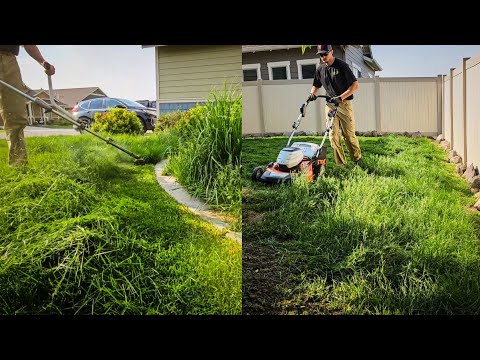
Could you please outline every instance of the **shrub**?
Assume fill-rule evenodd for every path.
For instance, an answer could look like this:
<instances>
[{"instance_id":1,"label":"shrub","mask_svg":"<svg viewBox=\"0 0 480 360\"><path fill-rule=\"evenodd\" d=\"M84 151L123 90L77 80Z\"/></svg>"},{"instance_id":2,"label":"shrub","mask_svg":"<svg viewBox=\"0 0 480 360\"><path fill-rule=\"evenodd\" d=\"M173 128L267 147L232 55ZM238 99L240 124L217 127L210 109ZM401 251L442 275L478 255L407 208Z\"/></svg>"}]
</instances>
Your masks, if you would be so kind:
<instances>
[{"instance_id":1,"label":"shrub","mask_svg":"<svg viewBox=\"0 0 480 360\"><path fill-rule=\"evenodd\" d=\"M197 125L201 126L203 119L205 119L207 115L206 111L207 107L205 106L198 106L191 109L183 114L183 115L179 120L175 127L178 131L180 136L184 139L191 138L197 131Z\"/></svg>"},{"instance_id":2,"label":"shrub","mask_svg":"<svg viewBox=\"0 0 480 360\"><path fill-rule=\"evenodd\" d=\"M156 126L154 132L159 132L164 130L165 129L169 128L174 127L179 123L181 118L185 115L185 112L177 111L169 113L159 116L157 119Z\"/></svg>"},{"instance_id":3,"label":"shrub","mask_svg":"<svg viewBox=\"0 0 480 360\"><path fill-rule=\"evenodd\" d=\"M105 113L96 113L91 128L92 131L103 131L115 134L136 134L143 133L143 127L135 112L120 108L113 109Z\"/></svg>"}]
</instances>

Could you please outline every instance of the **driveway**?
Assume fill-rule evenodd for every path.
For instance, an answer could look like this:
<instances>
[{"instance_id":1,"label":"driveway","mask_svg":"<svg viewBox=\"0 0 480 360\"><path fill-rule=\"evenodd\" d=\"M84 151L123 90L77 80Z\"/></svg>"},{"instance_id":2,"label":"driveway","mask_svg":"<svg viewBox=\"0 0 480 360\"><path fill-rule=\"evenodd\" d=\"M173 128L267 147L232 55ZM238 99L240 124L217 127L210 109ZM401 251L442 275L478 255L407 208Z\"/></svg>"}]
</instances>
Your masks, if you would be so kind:
<instances>
[{"instance_id":1,"label":"driveway","mask_svg":"<svg viewBox=\"0 0 480 360\"><path fill-rule=\"evenodd\" d=\"M24 131L25 138L26 137L42 136L63 135L80 135L80 133L72 128L70 129L59 129L45 128L39 127L27 126ZM5 139L5 132L0 132L0 139Z\"/></svg>"}]
</instances>

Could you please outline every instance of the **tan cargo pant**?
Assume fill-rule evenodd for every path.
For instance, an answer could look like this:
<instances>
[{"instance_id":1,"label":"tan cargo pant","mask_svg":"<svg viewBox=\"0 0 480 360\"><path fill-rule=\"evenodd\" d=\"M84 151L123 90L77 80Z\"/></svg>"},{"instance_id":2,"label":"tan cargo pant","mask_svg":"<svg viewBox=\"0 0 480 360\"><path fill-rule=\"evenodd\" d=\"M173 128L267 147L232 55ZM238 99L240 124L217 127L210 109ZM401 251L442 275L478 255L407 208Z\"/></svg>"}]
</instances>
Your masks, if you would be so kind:
<instances>
[{"instance_id":1,"label":"tan cargo pant","mask_svg":"<svg viewBox=\"0 0 480 360\"><path fill-rule=\"evenodd\" d=\"M337 114L334 120L332 128L329 134L330 141L333 151L335 163L338 165L345 165L346 161L345 154L341 142L341 135L343 135L345 142L351 158L354 161L361 159L361 151L358 139L355 134L355 123L353 111L352 100L346 100L339 105ZM327 105L325 108L326 119L328 119L329 106Z\"/></svg>"},{"instance_id":2,"label":"tan cargo pant","mask_svg":"<svg viewBox=\"0 0 480 360\"><path fill-rule=\"evenodd\" d=\"M26 103L25 98L0 84L0 115L3 119L4 123L4 128L9 151L8 156L8 163L12 166L23 165L27 164L27 153L23 130L28 122L26 110ZM0 79L12 86L22 91L25 90L17 60L15 55L5 52L0 52Z\"/></svg>"}]
</instances>

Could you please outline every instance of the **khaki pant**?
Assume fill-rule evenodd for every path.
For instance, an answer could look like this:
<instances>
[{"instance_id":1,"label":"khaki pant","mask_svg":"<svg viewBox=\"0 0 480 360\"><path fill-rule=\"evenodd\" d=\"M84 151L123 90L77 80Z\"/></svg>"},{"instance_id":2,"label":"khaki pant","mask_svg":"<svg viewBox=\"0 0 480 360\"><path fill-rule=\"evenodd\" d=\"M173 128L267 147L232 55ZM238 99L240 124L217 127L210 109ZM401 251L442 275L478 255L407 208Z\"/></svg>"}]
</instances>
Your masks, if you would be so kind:
<instances>
[{"instance_id":1,"label":"khaki pant","mask_svg":"<svg viewBox=\"0 0 480 360\"><path fill-rule=\"evenodd\" d=\"M8 158L9 165L15 166L27 164L27 153L23 130L28 122L26 110L26 103L25 98L4 86L0 84L0 115L3 119L4 123L4 128L9 151ZM12 86L22 91L25 90L17 60L15 55L5 52L0 52L0 79Z\"/></svg>"},{"instance_id":2,"label":"khaki pant","mask_svg":"<svg viewBox=\"0 0 480 360\"><path fill-rule=\"evenodd\" d=\"M352 100L346 100L339 105L337 114L334 120L332 128L329 134L330 141L333 151L335 163L338 165L345 165L346 161L345 154L341 142L341 135L343 135L345 142L351 158L354 161L361 159L361 151L358 139L355 134L355 123L353 111ZM328 119L328 113L330 109L328 105L325 107L326 119Z\"/></svg>"}]
</instances>

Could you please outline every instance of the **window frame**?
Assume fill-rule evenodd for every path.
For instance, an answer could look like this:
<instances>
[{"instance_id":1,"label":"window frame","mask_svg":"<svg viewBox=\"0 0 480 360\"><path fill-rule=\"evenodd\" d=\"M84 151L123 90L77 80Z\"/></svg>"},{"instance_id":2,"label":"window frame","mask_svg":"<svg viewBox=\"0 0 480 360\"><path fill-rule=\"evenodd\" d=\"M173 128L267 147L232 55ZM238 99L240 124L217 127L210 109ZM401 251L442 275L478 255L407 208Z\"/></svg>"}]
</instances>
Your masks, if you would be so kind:
<instances>
[{"instance_id":1,"label":"window frame","mask_svg":"<svg viewBox=\"0 0 480 360\"><path fill-rule=\"evenodd\" d=\"M363 77L362 75L362 71L361 67L357 65L357 64L352 61L351 66L352 64L352 72L353 72L355 77L358 79ZM358 76L359 75L361 76Z\"/></svg>"},{"instance_id":2,"label":"window frame","mask_svg":"<svg viewBox=\"0 0 480 360\"><path fill-rule=\"evenodd\" d=\"M262 79L261 74L261 64L259 63L255 63L257 64L242 64L242 81L245 81L244 78L243 70L256 70L257 72L257 80L261 80Z\"/></svg>"},{"instance_id":3,"label":"window frame","mask_svg":"<svg viewBox=\"0 0 480 360\"><path fill-rule=\"evenodd\" d=\"M280 61L276 62L269 62L267 63L269 78L269 80L273 80L273 74L272 69L274 68L278 68L285 67L286 69L287 78L286 80L291 80L291 78L290 65L291 61ZM286 79L276 79L279 80L284 80Z\"/></svg>"},{"instance_id":4,"label":"window frame","mask_svg":"<svg viewBox=\"0 0 480 360\"><path fill-rule=\"evenodd\" d=\"M317 67L318 67L320 63L320 59L316 58L313 58L309 59L302 59L296 60L297 64L298 74L298 79L304 79L303 76L303 72L302 65L314 65Z\"/></svg>"}]
</instances>

